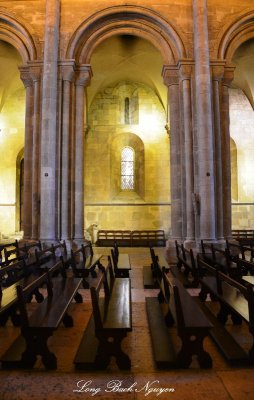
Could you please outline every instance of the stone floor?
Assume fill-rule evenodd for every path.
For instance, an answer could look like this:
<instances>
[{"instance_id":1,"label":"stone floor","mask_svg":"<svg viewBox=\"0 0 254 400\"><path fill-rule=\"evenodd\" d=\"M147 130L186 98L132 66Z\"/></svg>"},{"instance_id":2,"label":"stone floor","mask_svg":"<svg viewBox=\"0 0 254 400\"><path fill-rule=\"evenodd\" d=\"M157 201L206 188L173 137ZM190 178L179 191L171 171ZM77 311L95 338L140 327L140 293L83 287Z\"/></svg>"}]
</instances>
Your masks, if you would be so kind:
<instances>
[{"instance_id":1,"label":"stone floor","mask_svg":"<svg viewBox=\"0 0 254 400\"><path fill-rule=\"evenodd\" d=\"M189 370L179 370L159 371L154 366L145 307L145 296L156 296L157 290L143 290L142 273L142 266L150 264L149 252L145 249L123 249L130 252L132 267L131 277L132 282L133 320L133 331L124 339L123 346L132 361L132 367L130 372L122 372L118 370L113 360L106 371L85 372L75 371L73 364L73 360L84 329L91 313L91 306L89 290L81 290L84 300L83 304L72 303L71 310L76 325L72 328L60 327L50 340L50 345L58 358L58 367L57 371L46 372L39 359L34 370L20 371L5 371L0 369L0 400L74 400L91 398L129 400L157 399L194 400L204 399L209 400L254 400L254 368L237 366L233 367L227 364L211 340L207 338L205 342L205 348L211 354L213 361L213 368L209 370L200 370L194 361ZM20 331L9 323L6 327L0 329L0 356ZM242 342L246 342L246 347L252 343L246 327L238 327L236 333Z\"/></svg>"}]
</instances>

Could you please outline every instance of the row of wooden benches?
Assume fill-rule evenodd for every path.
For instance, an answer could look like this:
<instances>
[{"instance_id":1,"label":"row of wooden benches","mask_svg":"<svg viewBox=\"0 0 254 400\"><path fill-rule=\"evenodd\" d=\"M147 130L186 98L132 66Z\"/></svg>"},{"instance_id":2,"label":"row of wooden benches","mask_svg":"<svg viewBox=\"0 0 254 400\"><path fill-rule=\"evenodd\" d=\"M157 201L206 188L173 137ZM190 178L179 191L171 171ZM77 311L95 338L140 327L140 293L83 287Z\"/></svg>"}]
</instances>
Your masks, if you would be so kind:
<instances>
[{"instance_id":1,"label":"row of wooden benches","mask_svg":"<svg viewBox=\"0 0 254 400\"><path fill-rule=\"evenodd\" d=\"M193 319L189 322L197 326L200 324L200 318L195 316L197 311L194 312L195 307L193 301L201 309L212 325L209 331L209 333L225 356L230 362L238 362L242 361L254 364L254 355L253 344L251 344L247 353L224 326L230 316L234 324L240 324L243 320L248 325L250 333L254 341L254 277L252 276L254 265L251 260L250 248L243 253L240 245L237 249L238 254L235 254L235 243L233 249L233 253L230 253L230 243L227 244L227 248L223 250L211 244L202 242L202 252L195 257L192 250L188 250L176 242L176 254L178 262L176 266L168 266L165 260L160 263L160 256L155 257L157 264L155 278L156 286L161 288L161 283L165 278L165 264L170 273L177 281L182 280L181 292L185 288L195 287L201 288L199 296L194 296L186 302L183 301L185 295L180 295L180 299L177 302L176 311L178 315L183 315L181 327L181 330L185 331L185 324L188 319L188 314ZM216 301L218 312L216 317L207 305L211 303L206 301L209 293L212 301ZM165 289L161 289L158 298L160 302L165 301ZM169 352L165 349L160 353L165 354ZM157 329L150 329L154 331L158 337ZM164 340L157 337L156 342ZM207 356L204 356L207 363L209 365ZM248 252L249 261L245 259ZM153 302L156 300L148 300ZM159 330L163 331L163 327Z\"/></svg>"},{"instance_id":2,"label":"row of wooden benches","mask_svg":"<svg viewBox=\"0 0 254 400\"><path fill-rule=\"evenodd\" d=\"M123 247L157 247L164 247L166 244L165 232L162 230L137 230L133 231L127 230L100 230L99 229L96 244L102 247L107 246L111 247L115 245Z\"/></svg>"},{"instance_id":3,"label":"row of wooden benches","mask_svg":"<svg viewBox=\"0 0 254 400\"><path fill-rule=\"evenodd\" d=\"M72 326L73 322L67 311L71 301L75 298L76 302L82 302L82 297L78 292L81 282L85 288L92 283L91 290L93 313L86 332L93 328L89 335L89 340L97 342L95 350L96 357L91 359L92 346L83 348L81 343L75 359L76 368L84 368L84 364L90 368L106 367L112 355L116 356L119 367L125 369L130 367L130 359L121 351L121 340L131 328L131 313L130 280L127 276L131 267L129 263L121 271L121 258L119 254L114 255L114 268L109 256L106 268L101 264L102 255L94 254L90 244L71 252L70 263L73 274L66 267L66 261L60 255L60 261L56 261L54 252L47 249L37 254L33 272L20 279L22 269L26 268L21 260L9 264L0 269L1 277L12 276L1 290L1 300L0 315L18 309L19 313L16 320L16 325L21 324L21 334L4 355L1 360L3 368L14 367L32 368L39 354L42 358L42 362L47 369L53 369L57 367L57 361L55 355L48 349L48 339L58 327L62 320L65 326ZM30 316L27 312L27 302L35 293L41 296L35 310ZM41 285L46 285L46 297L40 294ZM115 279L115 270L118 275L120 270L126 278ZM102 286L106 295L99 299ZM90 357L90 362L83 362L84 358ZM19 269L19 280L17 280L16 270ZM55 277L57 272L61 272L60 277ZM117 252L118 248L114 248L113 253Z\"/></svg>"}]
</instances>

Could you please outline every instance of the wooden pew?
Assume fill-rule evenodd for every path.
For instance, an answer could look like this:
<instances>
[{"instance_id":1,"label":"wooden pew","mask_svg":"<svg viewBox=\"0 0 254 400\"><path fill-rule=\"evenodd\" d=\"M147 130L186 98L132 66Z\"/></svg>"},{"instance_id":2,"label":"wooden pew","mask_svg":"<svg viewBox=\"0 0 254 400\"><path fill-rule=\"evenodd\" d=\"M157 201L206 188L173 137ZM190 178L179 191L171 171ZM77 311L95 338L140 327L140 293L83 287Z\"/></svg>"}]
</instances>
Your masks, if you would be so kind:
<instances>
[{"instance_id":1,"label":"wooden pew","mask_svg":"<svg viewBox=\"0 0 254 400\"><path fill-rule=\"evenodd\" d=\"M113 249L111 249L111 254L114 271L116 278L119 277L129 277L129 272L131 269L129 254L123 253L119 253L119 249L116 243L115 242Z\"/></svg>"},{"instance_id":2,"label":"wooden pew","mask_svg":"<svg viewBox=\"0 0 254 400\"><path fill-rule=\"evenodd\" d=\"M0 299L1 297L0 306L0 326L4 326L10 317L14 326L19 326L20 320L19 316L16 311L17 306L17 302L16 287L19 285L25 287L31 284L38 276L38 274L35 274L33 270L31 272L28 268L24 260L20 260L12 263L4 267L0 268ZM31 293L30 300L32 300L33 294L38 303L43 301L44 297L37 287L33 293Z\"/></svg>"},{"instance_id":3,"label":"wooden pew","mask_svg":"<svg viewBox=\"0 0 254 400\"><path fill-rule=\"evenodd\" d=\"M199 283L198 276L198 271L195 260L194 254L192 249L186 249L183 244L179 244L176 239L175 244L176 253L177 261L177 266L179 270L180 271L181 271L186 278L186 282L182 277L182 280L181 280L185 287L197 287ZM178 278L179 280L179 276L178 274Z\"/></svg>"},{"instance_id":4,"label":"wooden pew","mask_svg":"<svg viewBox=\"0 0 254 400\"><path fill-rule=\"evenodd\" d=\"M70 264L70 257L68 254L65 240L61 241L63 242L59 242L51 245L50 251L54 254L54 258L57 260L62 260L64 264L65 268L68 268Z\"/></svg>"},{"instance_id":5,"label":"wooden pew","mask_svg":"<svg viewBox=\"0 0 254 400\"><path fill-rule=\"evenodd\" d=\"M128 230L98 230L98 238L96 244L103 247L106 246L113 246L115 242L118 246L123 247L164 247L166 244L165 232L162 230L136 230L132 231Z\"/></svg>"},{"instance_id":6,"label":"wooden pew","mask_svg":"<svg viewBox=\"0 0 254 400\"><path fill-rule=\"evenodd\" d=\"M89 244L85 245L82 244L80 248L76 250L71 250L71 258L70 262L74 275L78 277L82 278L82 283L84 288L89 288L92 281L91 278L96 278L96 272L95 270L97 266L100 270L102 267L101 261L104 255L102 254L94 254L91 242Z\"/></svg>"},{"instance_id":7,"label":"wooden pew","mask_svg":"<svg viewBox=\"0 0 254 400\"><path fill-rule=\"evenodd\" d=\"M160 298L150 297L146 297L146 306L153 349L154 359L158 368L168 369L169 368L188 368L192 362L193 355L196 355L201 368L212 368L212 360L208 352L203 349L203 342L212 327L212 325L202 311L194 299L183 286L179 280L174 277L171 273L167 274L163 268L162 274ZM176 325L178 337L182 340L180 349L176 349L168 328ZM167 310L165 315L163 314L160 302L162 297L166 306Z\"/></svg>"},{"instance_id":8,"label":"wooden pew","mask_svg":"<svg viewBox=\"0 0 254 400\"><path fill-rule=\"evenodd\" d=\"M230 257L233 261L239 259L237 258L241 258L244 260L246 260L252 262L254 261L254 248L243 245L240 243L231 242L228 240L226 240L226 248L228 249L230 256Z\"/></svg>"},{"instance_id":9,"label":"wooden pew","mask_svg":"<svg viewBox=\"0 0 254 400\"><path fill-rule=\"evenodd\" d=\"M62 261L59 261L49 270L38 277L28 286L24 287L17 285L18 306L20 311L21 321L21 335L14 342L1 359L3 369L4 368L18 367L23 368L33 368L39 354L46 369L57 369L57 360L55 354L48 348L48 340L53 333L59 326L62 321L67 328L73 326L73 321L71 316L67 314L69 306L78 290L81 283L81 279L72 277L66 277L65 269ZM27 309L27 301L31 294L37 288L41 287L45 283L47 290L47 297L40 303L36 307L31 315ZM60 272L61 277L52 277L58 272Z\"/></svg>"},{"instance_id":10,"label":"wooden pew","mask_svg":"<svg viewBox=\"0 0 254 400\"><path fill-rule=\"evenodd\" d=\"M254 245L254 230L248 229L244 230L246 229L240 230L235 229L233 230L232 231L232 238L236 240L243 245L250 246L248 247L253 247Z\"/></svg>"},{"instance_id":11,"label":"wooden pew","mask_svg":"<svg viewBox=\"0 0 254 400\"><path fill-rule=\"evenodd\" d=\"M99 275L96 284L90 288L92 301L93 312L86 328L74 361L76 368L81 370L90 369L105 369L109 363L112 356L116 356L116 363L120 369L131 369L131 361L127 354L125 354L121 348L121 344L122 340L132 329L131 292L131 283L129 278L115 278L113 270L110 256L108 256L108 264ZM99 296L103 290L105 296Z\"/></svg>"},{"instance_id":12,"label":"wooden pew","mask_svg":"<svg viewBox=\"0 0 254 400\"><path fill-rule=\"evenodd\" d=\"M234 325L240 325L243 319L249 326L249 330L254 340L254 286L245 282L245 285L225 274L215 267L213 267L199 257L197 259L199 267L207 269L207 274L200 279L201 290L199 296L200 299L203 303L203 309L214 325L214 329L211 330L211 336L229 362L236 362L247 361L254 364L254 347L253 343L248 356L240 345L224 327L230 315ZM213 296L211 297L217 300L220 308L216 318L206 306L206 301L208 293Z\"/></svg>"}]
</instances>

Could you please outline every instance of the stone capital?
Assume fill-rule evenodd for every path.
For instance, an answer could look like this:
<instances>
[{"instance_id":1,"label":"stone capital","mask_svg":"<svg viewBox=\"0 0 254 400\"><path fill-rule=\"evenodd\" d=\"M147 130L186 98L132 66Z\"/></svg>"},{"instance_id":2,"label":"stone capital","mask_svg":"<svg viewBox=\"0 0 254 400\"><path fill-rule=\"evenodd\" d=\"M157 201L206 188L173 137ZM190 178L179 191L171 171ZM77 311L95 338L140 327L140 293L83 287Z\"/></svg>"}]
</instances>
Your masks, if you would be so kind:
<instances>
[{"instance_id":1,"label":"stone capital","mask_svg":"<svg viewBox=\"0 0 254 400\"><path fill-rule=\"evenodd\" d=\"M164 82L164 84L168 87L174 85L179 85L179 72L177 66L165 65L163 67L162 74Z\"/></svg>"},{"instance_id":2,"label":"stone capital","mask_svg":"<svg viewBox=\"0 0 254 400\"><path fill-rule=\"evenodd\" d=\"M234 73L235 67L231 65L229 66L225 66L225 68L222 83L225 87L226 86L230 87L232 82L234 78Z\"/></svg>"},{"instance_id":3,"label":"stone capital","mask_svg":"<svg viewBox=\"0 0 254 400\"><path fill-rule=\"evenodd\" d=\"M34 63L29 63L29 70L31 77L33 81L33 83L38 82L41 80L42 76L42 62L32 62Z\"/></svg>"},{"instance_id":4,"label":"stone capital","mask_svg":"<svg viewBox=\"0 0 254 400\"><path fill-rule=\"evenodd\" d=\"M225 66L225 61L215 60L217 61L212 61L210 62L211 70L211 77L213 81L216 81L221 82L224 74Z\"/></svg>"},{"instance_id":5,"label":"stone capital","mask_svg":"<svg viewBox=\"0 0 254 400\"><path fill-rule=\"evenodd\" d=\"M20 75L20 77L25 87L26 88L31 87L33 84L33 82L30 71L28 66L21 66L23 67L19 67Z\"/></svg>"},{"instance_id":6,"label":"stone capital","mask_svg":"<svg viewBox=\"0 0 254 400\"><path fill-rule=\"evenodd\" d=\"M77 66L76 71L76 78L75 85L77 86L81 86L85 87L89 85L92 77L92 72L91 65L87 64L85 64Z\"/></svg>"},{"instance_id":7,"label":"stone capital","mask_svg":"<svg viewBox=\"0 0 254 400\"><path fill-rule=\"evenodd\" d=\"M192 60L180 60L177 65L179 70L179 77L181 81L186 80L190 80L191 78L193 68L194 64L194 61Z\"/></svg>"},{"instance_id":8,"label":"stone capital","mask_svg":"<svg viewBox=\"0 0 254 400\"><path fill-rule=\"evenodd\" d=\"M62 80L65 81L72 82L74 81L75 73L75 60L65 60L67 61L62 61L59 63L61 75Z\"/></svg>"}]
</instances>

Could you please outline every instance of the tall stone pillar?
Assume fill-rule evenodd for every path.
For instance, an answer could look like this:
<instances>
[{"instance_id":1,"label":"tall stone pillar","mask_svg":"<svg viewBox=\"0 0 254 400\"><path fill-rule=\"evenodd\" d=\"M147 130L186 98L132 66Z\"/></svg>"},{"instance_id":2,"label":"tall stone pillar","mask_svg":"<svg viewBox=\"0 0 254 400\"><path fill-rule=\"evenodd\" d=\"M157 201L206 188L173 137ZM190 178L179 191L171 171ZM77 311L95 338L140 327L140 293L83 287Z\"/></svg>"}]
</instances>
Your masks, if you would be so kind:
<instances>
[{"instance_id":1,"label":"tall stone pillar","mask_svg":"<svg viewBox=\"0 0 254 400\"><path fill-rule=\"evenodd\" d=\"M214 119L215 157L215 165L216 185L215 190L216 196L217 218L216 224L217 226L217 238L223 240L224 238L224 221L223 192L223 169L224 159L222 156L222 132L221 105L221 83L223 75L224 69L224 62L211 62L212 70L212 78L213 100Z\"/></svg>"},{"instance_id":2,"label":"tall stone pillar","mask_svg":"<svg viewBox=\"0 0 254 400\"><path fill-rule=\"evenodd\" d=\"M76 86L76 114L75 137L75 170L74 207L75 211L74 224L74 241L76 242L83 241L84 237L84 133L84 129L86 124L87 118L85 87L89 86L92 74L90 65L80 65L77 69L77 76L75 84Z\"/></svg>"},{"instance_id":3,"label":"tall stone pillar","mask_svg":"<svg viewBox=\"0 0 254 400\"><path fill-rule=\"evenodd\" d=\"M230 66L226 66L224 71L224 75L222 81L222 104L221 108L222 122L222 148L223 170L222 174L223 192L223 211L224 233L225 238L231 237L232 218L231 199L231 168L230 145L230 133L229 126L230 128L229 107L229 88L234 77L234 67Z\"/></svg>"},{"instance_id":4,"label":"tall stone pillar","mask_svg":"<svg viewBox=\"0 0 254 400\"><path fill-rule=\"evenodd\" d=\"M62 125L61 148L61 239L70 240L71 236L70 221L71 223L71 212L70 214L71 206L71 164L70 166L71 159L70 155L72 151L72 101L74 100L72 96L72 86L75 74L74 69L74 61L70 60L62 63L61 66L63 83L62 102Z\"/></svg>"},{"instance_id":5,"label":"tall stone pillar","mask_svg":"<svg viewBox=\"0 0 254 400\"><path fill-rule=\"evenodd\" d=\"M168 103L169 109L168 113L170 126L170 163L171 177L170 175L171 183L171 223L172 239L176 239L181 240L183 237L183 204L182 187L181 148L180 121L180 112L179 114L180 106L180 97L178 71L177 68L165 65L162 72L165 84L168 88Z\"/></svg>"},{"instance_id":6,"label":"tall stone pillar","mask_svg":"<svg viewBox=\"0 0 254 400\"><path fill-rule=\"evenodd\" d=\"M199 230L200 238L207 240L216 240L216 212L215 189L214 156L213 121L212 116L211 89L210 67L209 56L208 30L207 21L207 9L206 0L193 0L193 19L195 67L195 110L196 124L198 167L198 181L197 185L200 204L200 225Z\"/></svg>"},{"instance_id":7,"label":"tall stone pillar","mask_svg":"<svg viewBox=\"0 0 254 400\"><path fill-rule=\"evenodd\" d=\"M31 214L32 206L32 186L33 156L32 158L33 150L33 126L32 122L33 118L33 82L28 67L20 67L20 77L24 84L26 91L26 98L25 121L25 135L24 158L24 196L23 200L24 204L23 217L23 221L24 239L31 239L32 235L32 212Z\"/></svg>"},{"instance_id":8,"label":"tall stone pillar","mask_svg":"<svg viewBox=\"0 0 254 400\"><path fill-rule=\"evenodd\" d=\"M39 236L40 210L40 190L39 183L40 161L40 116L41 118L40 109L40 104L41 82L41 62L34 62L29 64L30 71L34 89L33 108L33 138L32 161L32 239L38 240Z\"/></svg>"},{"instance_id":9,"label":"tall stone pillar","mask_svg":"<svg viewBox=\"0 0 254 400\"><path fill-rule=\"evenodd\" d=\"M192 66L189 61L181 61L179 64L180 79L181 85L182 113L184 134L184 142L185 172L185 187L186 209L186 243L194 241L195 237L195 223L193 202L194 186L194 175L193 152L193 143L192 120L191 93L191 82Z\"/></svg>"},{"instance_id":10,"label":"tall stone pillar","mask_svg":"<svg viewBox=\"0 0 254 400\"><path fill-rule=\"evenodd\" d=\"M46 242L50 242L56 239L56 148L57 107L57 89L58 57L59 28L60 14L60 0L46 0L46 7L45 35L44 56L44 61L42 91L42 111L41 136L40 185L41 205L40 210L41 214L40 223L40 239Z\"/></svg>"}]
</instances>

